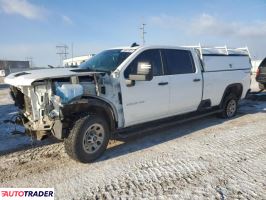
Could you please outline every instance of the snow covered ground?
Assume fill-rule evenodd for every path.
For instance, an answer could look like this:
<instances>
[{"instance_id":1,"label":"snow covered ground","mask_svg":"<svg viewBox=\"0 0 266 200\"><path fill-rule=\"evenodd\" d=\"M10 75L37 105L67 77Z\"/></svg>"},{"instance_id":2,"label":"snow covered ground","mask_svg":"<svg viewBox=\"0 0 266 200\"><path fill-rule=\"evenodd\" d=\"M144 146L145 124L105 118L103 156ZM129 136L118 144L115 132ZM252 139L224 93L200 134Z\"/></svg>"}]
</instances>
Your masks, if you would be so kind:
<instances>
[{"instance_id":1,"label":"snow covered ground","mask_svg":"<svg viewBox=\"0 0 266 200\"><path fill-rule=\"evenodd\" d=\"M82 164L69 159L64 150L63 144L51 141L32 143L31 139L22 135L11 135L6 124L0 124L0 187L54 187L57 199L106 199L123 198L138 199L142 198L151 199L266 199L266 101L258 101L266 98L261 95L255 99L242 101L238 116L231 120L224 120L211 116L178 125L146 132L141 135L110 142L107 152L96 162L91 164ZM0 121L11 117L17 111L8 95L8 89L0 87Z\"/></svg>"},{"instance_id":2,"label":"snow covered ground","mask_svg":"<svg viewBox=\"0 0 266 200\"><path fill-rule=\"evenodd\" d=\"M6 85L1 85L0 90L0 152L11 150L14 148L24 147L24 146L29 144L31 143L30 139L24 136L20 135L12 135L10 132L16 128L12 125L3 123L4 120L11 119L13 115L15 115L17 111L16 107L13 104L13 102L9 94L8 95L9 90L8 90ZM24 130L20 127L18 127L19 130Z\"/></svg>"}]
</instances>

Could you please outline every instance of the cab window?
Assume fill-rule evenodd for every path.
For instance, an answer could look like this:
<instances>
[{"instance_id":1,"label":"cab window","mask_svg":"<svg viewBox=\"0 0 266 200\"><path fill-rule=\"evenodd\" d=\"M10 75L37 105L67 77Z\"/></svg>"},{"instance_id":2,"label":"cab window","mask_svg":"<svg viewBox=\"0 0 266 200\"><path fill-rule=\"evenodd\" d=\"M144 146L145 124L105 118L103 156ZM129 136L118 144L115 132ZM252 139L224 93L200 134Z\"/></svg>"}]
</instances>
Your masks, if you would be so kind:
<instances>
[{"instance_id":1,"label":"cab window","mask_svg":"<svg viewBox=\"0 0 266 200\"><path fill-rule=\"evenodd\" d=\"M131 63L126 69L124 72L124 76L125 78L129 78L129 74L137 74L137 68L138 62L148 62L151 64L152 68L152 72L153 76L159 76L163 74L162 69L162 62L160 51L156 49L152 49L154 50L147 50L138 55Z\"/></svg>"},{"instance_id":2,"label":"cab window","mask_svg":"<svg viewBox=\"0 0 266 200\"><path fill-rule=\"evenodd\" d=\"M187 50L165 49L167 50L164 50L164 60L166 64L166 74L169 75L178 74L182 74L195 73L196 70L191 52Z\"/></svg>"}]
</instances>

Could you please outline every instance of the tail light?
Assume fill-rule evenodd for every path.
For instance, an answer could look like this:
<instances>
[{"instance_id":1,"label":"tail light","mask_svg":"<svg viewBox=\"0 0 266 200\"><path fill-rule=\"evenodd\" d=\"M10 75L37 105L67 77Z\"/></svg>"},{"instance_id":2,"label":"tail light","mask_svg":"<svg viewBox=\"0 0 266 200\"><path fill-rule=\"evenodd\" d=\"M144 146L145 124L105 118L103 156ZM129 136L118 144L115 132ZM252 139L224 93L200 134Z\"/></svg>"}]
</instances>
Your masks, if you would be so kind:
<instances>
[{"instance_id":1,"label":"tail light","mask_svg":"<svg viewBox=\"0 0 266 200\"><path fill-rule=\"evenodd\" d=\"M256 72L256 77L257 79L260 74L261 70L259 67Z\"/></svg>"}]
</instances>

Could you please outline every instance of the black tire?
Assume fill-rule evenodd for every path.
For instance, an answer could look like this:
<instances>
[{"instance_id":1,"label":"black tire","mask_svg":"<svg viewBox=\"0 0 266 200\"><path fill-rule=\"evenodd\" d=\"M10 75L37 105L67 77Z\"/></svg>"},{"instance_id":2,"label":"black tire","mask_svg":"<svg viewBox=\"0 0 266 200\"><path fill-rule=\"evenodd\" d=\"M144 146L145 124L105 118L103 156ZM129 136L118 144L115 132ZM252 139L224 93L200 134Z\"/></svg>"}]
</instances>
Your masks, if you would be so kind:
<instances>
[{"instance_id":1,"label":"black tire","mask_svg":"<svg viewBox=\"0 0 266 200\"><path fill-rule=\"evenodd\" d=\"M108 125L104 117L93 115L91 116L88 116L81 118L75 122L73 127L68 137L64 140L64 144L66 152L71 158L80 162L87 163L92 162L101 156L106 149L110 138L110 133Z\"/></svg>"},{"instance_id":2,"label":"black tire","mask_svg":"<svg viewBox=\"0 0 266 200\"><path fill-rule=\"evenodd\" d=\"M238 109L238 98L233 94L229 94L224 100L222 104L222 109L223 111L219 114L219 118L220 117L227 119L233 118L236 114Z\"/></svg>"}]
</instances>

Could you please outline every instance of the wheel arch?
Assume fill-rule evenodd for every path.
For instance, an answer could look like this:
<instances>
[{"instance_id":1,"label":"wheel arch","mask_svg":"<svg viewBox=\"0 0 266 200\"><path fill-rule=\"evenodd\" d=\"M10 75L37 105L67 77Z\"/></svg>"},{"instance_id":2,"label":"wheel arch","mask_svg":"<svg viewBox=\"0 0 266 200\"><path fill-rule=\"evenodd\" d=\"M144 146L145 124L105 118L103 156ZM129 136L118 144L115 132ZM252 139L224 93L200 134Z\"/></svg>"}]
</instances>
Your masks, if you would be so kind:
<instances>
[{"instance_id":1,"label":"wheel arch","mask_svg":"<svg viewBox=\"0 0 266 200\"><path fill-rule=\"evenodd\" d=\"M227 96L231 94L231 93L235 94L238 100L242 98L241 97L243 92L243 87L242 83L235 83L228 85L225 89L220 104L220 108L223 104L223 103Z\"/></svg>"},{"instance_id":2,"label":"wheel arch","mask_svg":"<svg viewBox=\"0 0 266 200\"><path fill-rule=\"evenodd\" d=\"M118 117L117 112L114 106L109 102L100 98L90 97L84 97L80 99L76 101L75 101L68 105L65 105L62 109L63 118L65 119L68 118L77 117L88 114L99 114L106 118L107 119L110 130L110 131L114 131L117 127Z\"/></svg>"}]
</instances>

